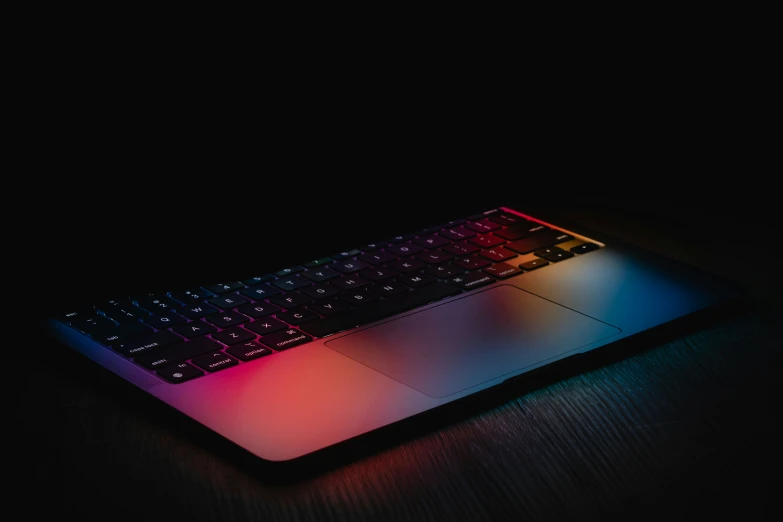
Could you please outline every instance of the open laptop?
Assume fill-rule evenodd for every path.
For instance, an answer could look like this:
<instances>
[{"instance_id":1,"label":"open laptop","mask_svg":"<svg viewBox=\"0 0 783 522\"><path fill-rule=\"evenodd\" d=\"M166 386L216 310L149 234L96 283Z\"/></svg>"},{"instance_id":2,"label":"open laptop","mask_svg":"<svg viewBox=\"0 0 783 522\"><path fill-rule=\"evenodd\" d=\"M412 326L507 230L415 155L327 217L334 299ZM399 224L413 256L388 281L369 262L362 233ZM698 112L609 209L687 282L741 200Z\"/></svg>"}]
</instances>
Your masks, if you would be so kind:
<instances>
[{"instance_id":1,"label":"open laptop","mask_svg":"<svg viewBox=\"0 0 783 522\"><path fill-rule=\"evenodd\" d=\"M64 310L45 324L57 339L133 384L261 458L272 461L289 461L478 392L566 358L576 356L725 301L733 290L707 274L681 264L550 223L515 208L499 207L463 217L447 216L418 231L404 230L368 243L239 280L209 281L146 295L122 296Z\"/></svg>"}]
</instances>

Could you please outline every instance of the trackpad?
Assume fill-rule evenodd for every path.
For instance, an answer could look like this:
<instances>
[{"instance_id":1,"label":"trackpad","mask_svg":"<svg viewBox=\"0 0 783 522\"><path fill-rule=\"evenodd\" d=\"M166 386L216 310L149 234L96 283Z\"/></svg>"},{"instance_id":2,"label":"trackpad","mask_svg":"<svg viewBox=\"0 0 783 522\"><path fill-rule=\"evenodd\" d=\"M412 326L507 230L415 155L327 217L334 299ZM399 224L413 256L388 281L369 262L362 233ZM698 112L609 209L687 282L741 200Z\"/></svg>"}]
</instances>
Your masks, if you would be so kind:
<instances>
[{"instance_id":1,"label":"trackpad","mask_svg":"<svg viewBox=\"0 0 783 522\"><path fill-rule=\"evenodd\" d=\"M503 285L326 342L326 346L432 397L445 397L452 394L567 353L591 343L620 333L619 329L509 285Z\"/></svg>"}]
</instances>

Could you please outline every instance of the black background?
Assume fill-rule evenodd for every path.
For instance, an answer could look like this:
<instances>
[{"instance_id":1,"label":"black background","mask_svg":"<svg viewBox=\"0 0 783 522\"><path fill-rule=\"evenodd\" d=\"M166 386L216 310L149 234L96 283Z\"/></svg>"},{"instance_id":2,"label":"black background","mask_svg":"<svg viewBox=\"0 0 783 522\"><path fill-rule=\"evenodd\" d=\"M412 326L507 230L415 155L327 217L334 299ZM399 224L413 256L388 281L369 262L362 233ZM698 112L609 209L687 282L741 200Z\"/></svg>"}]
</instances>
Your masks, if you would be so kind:
<instances>
[{"instance_id":1,"label":"black background","mask_svg":"<svg viewBox=\"0 0 783 522\"><path fill-rule=\"evenodd\" d=\"M37 96L19 130L25 168L9 182L7 201L17 219L8 232L20 241L21 264L52 290L34 308L50 312L76 300L91 300L253 275L505 203L539 212L554 208L616 211L651 223L663 216L675 227L694 227L695 235L722 237L723 227L741 223L741 233L774 226L778 195L769 185L776 172L770 153L776 143L764 124L770 119L763 95L770 89L763 69L727 53L718 65L713 57L685 53L664 65L649 55L637 63L571 59L560 75L540 74L522 87L487 62L487 84L480 89L475 78L465 78L446 89L404 76L387 82L388 93L374 98L375 86L367 79L329 99L339 85L278 82L262 95L253 84L234 82L232 93L203 97L209 81L187 86L159 81L108 72L80 89L82 67L75 62L57 61L58 87ZM733 75L725 67L730 59L736 61Z\"/></svg>"},{"instance_id":2,"label":"black background","mask_svg":"<svg viewBox=\"0 0 783 522\"><path fill-rule=\"evenodd\" d=\"M776 257L780 198L770 184L776 171L768 163L769 138L739 104L726 108L717 92L701 88L683 90L661 89L595 99L581 89L561 87L557 102L491 103L471 112L442 102L436 109L398 112L400 104L377 102L362 116L344 117L338 108L307 114L316 103L303 102L271 124L256 113L250 119L233 103L217 115L183 102L178 110L153 111L127 97L88 117L61 98L41 125L26 175L6 192L7 204L19 209L11 236L17 243L21 305L32 319L74 304L251 276L505 203L544 217L579 222L730 276L738 273L758 306L775 307L781 283ZM192 519L303 519L454 518L456 513L436 506L485 496L499 503L484 511L504 520L524 515L555 520L566 511L547 502L520 505L515 499L530 483L537 456L515 475L504 471L500 497L486 492L487 477L459 467L478 451L490 476L503 465L491 457L502 452L506 418L485 418L480 448L449 447L449 433L460 434L459 416L408 428L415 440L435 431L445 462L419 469L409 459L410 438L393 435L360 454L357 465L345 457L292 473L244 467L224 447L47 339L32 325L22 333L26 353L15 356L19 417L13 462L23 503L54 515L75 514L87 519L170 518L180 509ZM765 477L776 450L768 435L777 410L766 380L773 378L757 352L750 351L744 372L720 374L717 385L723 405L695 401L687 414L708 419L700 438L682 432L678 452L704 450L706 457L692 461L676 452L667 456L676 463L641 481L631 459L614 461L610 469L636 488L610 490L583 518L653 518L754 512L766 510L774 482ZM362 487L407 465L427 479L426 491L409 494ZM614 436L609 422L605 432L582 434L586 461ZM758 334L751 328L758 347L779 342L774 329ZM328 481L310 480L325 470L347 487L335 493ZM697 381L684 394L698 398L716 392ZM651 483L658 496L651 500L644 491ZM717 343L721 333L694 343ZM198 515L186 505L209 506ZM167 485L155 485L155 476L167 476ZM565 483L562 491L588 491ZM135 467L138 448L147 448ZM270 512L258 506L282 504ZM483 518L465 510L465 519ZM183 455L168 453L179 444ZM178 458L192 463L177 468Z\"/></svg>"}]
</instances>

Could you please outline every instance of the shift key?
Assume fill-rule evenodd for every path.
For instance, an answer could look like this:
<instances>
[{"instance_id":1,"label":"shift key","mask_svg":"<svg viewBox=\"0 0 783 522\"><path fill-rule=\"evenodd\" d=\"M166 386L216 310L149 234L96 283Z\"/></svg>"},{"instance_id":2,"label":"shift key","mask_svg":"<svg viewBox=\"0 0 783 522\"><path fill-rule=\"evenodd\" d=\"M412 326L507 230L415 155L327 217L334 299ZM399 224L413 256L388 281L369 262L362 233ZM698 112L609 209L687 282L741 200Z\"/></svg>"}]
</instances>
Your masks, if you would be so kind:
<instances>
[{"instance_id":1,"label":"shift key","mask_svg":"<svg viewBox=\"0 0 783 522\"><path fill-rule=\"evenodd\" d=\"M149 369L154 369L169 364L180 362L197 356L206 353L220 351L224 347L215 341L205 337L201 337L192 340L156 350L153 352L134 358L134 361Z\"/></svg>"}]
</instances>

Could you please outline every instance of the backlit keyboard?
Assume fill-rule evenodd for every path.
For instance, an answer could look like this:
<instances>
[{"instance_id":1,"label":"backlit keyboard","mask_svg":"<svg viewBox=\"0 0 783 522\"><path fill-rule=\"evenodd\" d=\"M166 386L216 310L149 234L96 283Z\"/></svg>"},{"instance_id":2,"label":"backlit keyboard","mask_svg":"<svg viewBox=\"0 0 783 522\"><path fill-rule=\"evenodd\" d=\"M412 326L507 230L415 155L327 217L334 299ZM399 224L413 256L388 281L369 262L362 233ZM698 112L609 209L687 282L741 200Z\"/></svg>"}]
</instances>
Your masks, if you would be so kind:
<instances>
[{"instance_id":1,"label":"backlit keyboard","mask_svg":"<svg viewBox=\"0 0 783 522\"><path fill-rule=\"evenodd\" d=\"M62 314L58 319L171 383L179 383L332 335L505 279L596 250L601 247L563 231L501 210L493 210L464 219L456 220L347 251L241 281L220 282L166 293L105 301L92 307Z\"/></svg>"}]
</instances>

